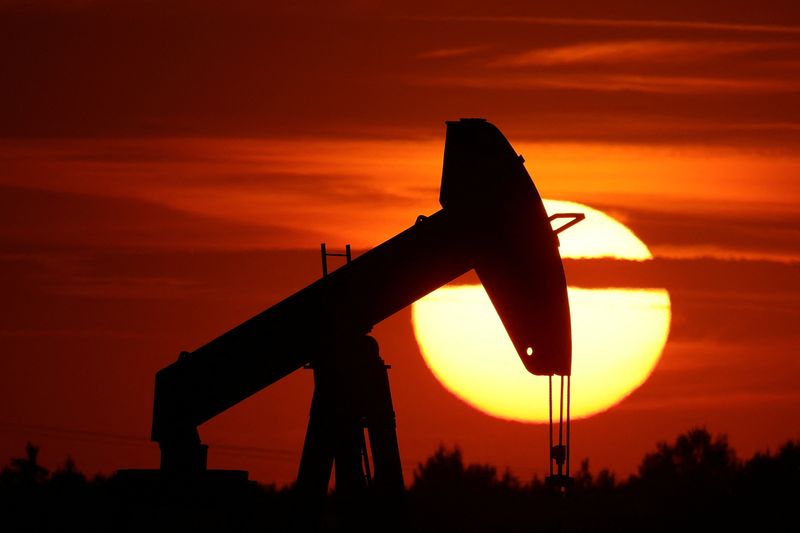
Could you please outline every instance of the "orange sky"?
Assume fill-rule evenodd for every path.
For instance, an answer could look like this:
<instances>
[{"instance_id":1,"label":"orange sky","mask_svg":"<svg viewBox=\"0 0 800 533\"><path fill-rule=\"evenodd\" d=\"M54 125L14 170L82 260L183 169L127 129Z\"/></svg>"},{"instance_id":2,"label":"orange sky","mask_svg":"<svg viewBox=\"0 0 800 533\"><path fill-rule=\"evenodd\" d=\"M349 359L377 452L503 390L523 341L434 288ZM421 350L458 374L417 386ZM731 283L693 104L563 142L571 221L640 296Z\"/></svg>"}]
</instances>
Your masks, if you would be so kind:
<instances>
[{"instance_id":1,"label":"orange sky","mask_svg":"<svg viewBox=\"0 0 800 533\"><path fill-rule=\"evenodd\" d=\"M227 2L224 10L207 2L0 1L0 190L0 284L5 304L0 313L0 462L22 451L26 439L39 443L50 467L71 453L88 472L156 465L156 446L147 442L154 371L318 277L318 242L368 249L436 210L445 119L483 115L499 126L520 153L544 197L583 202L612 214L633 229L657 257L646 265L603 260L566 262L570 284L587 287L666 287L672 296L673 326L664 356L650 380L616 409L575 424L575 454L627 475L654 444L698 424L729 434L733 445L745 455L800 436L797 348L800 313L800 105L800 9L792 2L672 2L666 7L637 2L594 2L569 8L546 2L467 2L374 4L355 0L313 12L294 2ZM433 378L420 358L406 309L375 330L391 372L406 471L441 443L461 443L467 459L505 465L526 476L545 469L544 428L490 419L449 395ZM299 372L203 427L205 439L225 446L212 448L212 465L249 469L258 480L288 482L296 471L310 397L310 375Z\"/></svg>"}]
</instances>

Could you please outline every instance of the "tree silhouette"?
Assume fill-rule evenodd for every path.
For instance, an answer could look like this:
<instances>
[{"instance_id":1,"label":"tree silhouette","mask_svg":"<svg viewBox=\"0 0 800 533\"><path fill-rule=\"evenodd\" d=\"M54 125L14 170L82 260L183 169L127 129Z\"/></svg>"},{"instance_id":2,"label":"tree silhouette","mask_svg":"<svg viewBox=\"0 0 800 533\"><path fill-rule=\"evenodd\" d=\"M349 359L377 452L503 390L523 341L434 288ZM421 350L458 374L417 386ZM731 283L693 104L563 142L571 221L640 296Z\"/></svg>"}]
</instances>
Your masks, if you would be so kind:
<instances>
[{"instance_id":1,"label":"tree silhouette","mask_svg":"<svg viewBox=\"0 0 800 533\"><path fill-rule=\"evenodd\" d=\"M667 490L679 490L693 492L717 492L729 490L739 467L735 452L729 445L725 435L720 435L714 440L706 428L693 428L685 434L678 437L673 445L662 442L657 445L657 451L646 455L639 468L638 482L651 487L657 487Z\"/></svg>"},{"instance_id":2,"label":"tree silhouette","mask_svg":"<svg viewBox=\"0 0 800 533\"><path fill-rule=\"evenodd\" d=\"M733 485L741 467L734 451L729 445L726 436L720 435L714 438L706 428L694 428L679 436L672 445L662 441L658 444L656 452L647 454L640 464L638 476L633 476L627 485L630 500L643 516L659 517L658 531L709 529L714 530L732 527L736 522L737 508Z\"/></svg>"},{"instance_id":3,"label":"tree silhouette","mask_svg":"<svg viewBox=\"0 0 800 533\"><path fill-rule=\"evenodd\" d=\"M495 466L484 464L473 464L465 465L461 451L457 446L451 450L441 446L423 463L418 465L414 473L414 481L409 491L412 510L415 515L414 528L419 531L505 531L507 523L519 520L519 511L525 512L524 505L520 505L527 492L516 477L507 470L499 477Z\"/></svg>"},{"instance_id":4,"label":"tree silhouette","mask_svg":"<svg viewBox=\"0 0 800 533\"><path fill-rule=\"evenodd\" d=\"M47 481L48 471L38 463L39 448L28 441L25 448L26 456L21 458L12 458L9 466L4 468L0 474L6 483L28 486L42 485Z\"/></svg>"},{"instance_id":5,"label":"tree silhouette","mask_svg":"<svg viewBox=\"0 0 800 533\"><path fill-rule=\"evenodd\" d=\"M50 481L51 486L55 489L67 491L68 490L74 490L85 486L87 482L85 476L77 470L74 460L68 456L63 466L52 474Z\"/></svg>"},{"instance_id":6,"label":"tree silhouette","mask_svg":"<svg viewBox=\"0 0 800 533\"><path fill-rule=\"evenodd\" d=\"M426 462L418 466L414 473L414 487L420 491L437 491L445 487L451 488L457 486L460 491L475 492L483 492L506 486L519 486L519 481L507 471L502 478L498 478L496 467L484 464L471 464L465 467L460 447L455 447L451 452L441 445Z\"/></svg>"},{"instance_id":7,"label":"tree silhouette","mask_svg":"<svg viewBox=\"0 0 800 533\"><path fill-rule=\"evenodd\" d=\"M616 485L616 478L614 474L607 469L602 469L595 477L591 472L589 459L586 458L581 461L579 469L574 475L573 490L578 491L595 491L599 490L606 491L614 489Z\"/></svg>"},{"instance_id":8,"label":"tree silhouette","mask_svg":"<svg viewBox=\"0 0 800 533\"><path fill-rule=\"evenodd\" d=\"M741 474L737 480L736 489L741 498L749 507L770 508L794 508L800 499L800 442L794 441L789 441L780 448L777 454L765 453L757 453L743 466ZM766 518L774 518L769 513Z\"/></svg>"},{"instance_id":9,"label":"tree silhouette","mask_svg":"<svg viewBox=\"0 0 800 533\"><path fill-rule=\"evenodd\" d=\"M48 471L38 463L39 448L28 441L25 450L25 457L12 458L9 465L0 472L0 513L3 517L3 525L10 530L30 530L35 531L44 529L44 510L47 506L45 500L48 477Z\"/></svg>"},{"instance_id":10,"label":"tree silhouette","mask_svg":"<svg viewBox=\"0 0 800 533\"><path fill-rule=\"evenodd\" d=\"M704 428L694 428L669 443L663 442L643 458L637 475L619 483L607 469L593 475L587 458L575 472L574 490L565 497L552 491L536 478L524 484L507 470L501 476L494 465L465 463L461 449L440 447L417 468L407 495L413 531L507 532L528 531L693 531L740 530L749 525L758 531L786 530L787 520L794 520L794 510L800 498L800 442L789 441L773 453L757 453L749 461L740 461L724 436L713 436ZM291 491L250 483L240 486L188 483L178 489L153 483L131 484L119 477L86 479L70 457L50 475L39 463L39 448L29 443L23 457L13 459L0 472L0 531L220 531L291 531L294 518ZM368 522L380 530L384 516ZM335 520L326 531L335 530Z\"/></svg>"}]
</instances>

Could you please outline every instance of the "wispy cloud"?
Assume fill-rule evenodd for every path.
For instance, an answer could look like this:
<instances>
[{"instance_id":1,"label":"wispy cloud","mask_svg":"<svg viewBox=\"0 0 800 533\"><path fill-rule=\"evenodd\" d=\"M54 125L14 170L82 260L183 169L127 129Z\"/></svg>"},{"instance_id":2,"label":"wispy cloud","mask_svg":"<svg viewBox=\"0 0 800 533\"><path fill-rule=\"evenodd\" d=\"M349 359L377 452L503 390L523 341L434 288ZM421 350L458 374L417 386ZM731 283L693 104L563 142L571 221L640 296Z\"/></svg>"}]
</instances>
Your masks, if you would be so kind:
<instances>
[{"instance_id":1,"label":"wispy cloud","mask_svg":"<svg viewBox=\"0 0 800 533\"><path fill-rule=\"evenodd\" d=\"M418 54L418 57L422 59L446 59L458 57L468 56L487 49L489 45L477 45L475 46L453 47L432 49Z\"/></svg>"},{"instance_id":2,"label":"wispy cloud","mask_svg":"<svg viewBox=\"0 0 800 533\"><path fill-rule=\"evenodd\" d=\"M689 258L712 257L722 259L742 259L787 262L800 262L800 251L796 245L800 240L800 209L770 209L765 205L760 212L747 213L726 213L703 211L688 212L672 211L666 206L643 206L636 208L606 208L624 221L646 242L656 256L664 258Z\"/></svg>"},{"instance_id":3,"label":"wispy cloud","mask_svg":"<svg viewBox=\"0 0 800 533\"><path fill-rule=\"evenodd\" d=\"M416 17L414 18L460 21L468 21L484 23L490 22L518 24L596 27L687 30L759 33L800 34L800 26L788 25L740 23L705 21L650 19L616 19L594 18L551 17L510 16L443 16L439 17Z\"/></svg>"},{"instance_id":4,"label":"wispy cloud","mask_svg":"<svg viewBox=\"0 0 800 533\"><path fill-rule=\"evenodd\" d=\"M246 249L260 247L289 247L298 240L314 243L320 238L313 230L298 227L286 222L276 224L238 221L223 217L173 208L156 201L91 194L0 186L0 246L7 251L17 251L17 254L0 256L0 260L18 261L15 255L37 250L84 249L115 249L164 250Z\"/></svg>"},{"instance_id":5,"label":"wispy cloud","mask_svg":"<svg viewBox=\"0 0 800 533\"><path fill-rule=\"evenodd\" d=\"M417 215L437 211L442 141L333 139L154 139L17 141L0 143L3 194L0 238L17 249L28 241L52 246L65 241L86 246L200 247L219 248L308 246L325 239L369 247L407 227ZM525 142L523 134L508 134L516 149L528 159L528 165L543 193L553 198L577 201L610 209L618 216L627 216L629 225L662 255L674 255L772 258L777 255L796 258L798 173L800 162L795 153L757 153L718 148L633 145L582 142L560 143ZM577 116L574 122L588 128L609 129L602 119L592 124ZM670 206L665 212L645 210L645 206ZM670 127L688 129L680 121ZM657 120L651 127L664 128Z\"/></svg>"},{"instance_id":6,"label":"wispy cloud","mask_svg":"<svg viewBox=\"0 0 800 533\"><path fill-rule=\"evenodd\" d=\"M677 409L718 408L728 408L757 405L764 406L797 402L800 397L797 393L791 392L776 393L772 392L737 392L721 391L715 394L703 393L692 389L686 396L675 395L667 398L651 399L635 399L624 402L615 408L624 411L633 412L646 411L673 411Z\"/></svg>"},{"instance_id":7,"label":"wispy cloud","mask_svg":"<svg viewBox=\"0 0 800 533\"><path fill-rule=\"evenodd\" d=\"M800 294L800 262L779 262L760 260L727 260L716 258L673 259L657 257L650 261L638 262L609 259L564 259L568 282L573 286L586 288L625 287L663 287L673 292L698 294L711 292L735 299L742 305L749 299L756 301L767 299L771 303L788 298L796 302ZM724 305L730 307L734 304L727 300Z\"/></svg>"},{"instance_id":8,"label":"wispy cloud","mask_svg":"<svg viewBox=\"0 0 800 533\"><path fill-rule=\"evenodd\" d=\"M725 78L632 74L578 74L572 75L548 73L542 73L535 75L459 76L446 76L416 80L411 83L436 86L483 89L518 90L541 89L564 89L601 92L618 92L622 91L658 94L700 94L733 93L765 94L772 93L791 93L800 91L800 82L783 79Z\"/></svg>"},{"instance_id":9,"label":"wispy cloud","mask_svg":"<svg viewBox=\"0 0 800 533\"><path fill-rule=\"evenodd\" d=\"M540 48L510 55L493 61L493 66L509 66L513 67L585 64L616 64L666 62L696 63L718 57L753 52L792 48L797 48L796 44L753 42L725 41L684 41L650 39L615 41L587 42L547 48Z\"/></svg>"}]
</instances>

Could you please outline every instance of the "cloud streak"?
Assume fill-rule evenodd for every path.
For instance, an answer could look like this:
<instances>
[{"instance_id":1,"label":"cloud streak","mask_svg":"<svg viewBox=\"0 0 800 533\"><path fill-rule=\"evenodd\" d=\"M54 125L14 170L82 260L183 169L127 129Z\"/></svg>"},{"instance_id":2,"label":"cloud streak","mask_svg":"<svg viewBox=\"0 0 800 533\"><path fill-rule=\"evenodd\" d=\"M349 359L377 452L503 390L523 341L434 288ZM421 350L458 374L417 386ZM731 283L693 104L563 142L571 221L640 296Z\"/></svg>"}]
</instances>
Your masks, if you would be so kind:
<instances>
[{"instance_id":1,"label":"cloud streak","mask_svg":"<svg viewBox=\"0 0 800 533\"><path fill-rule=\"evenodd\" d=\"M692 63L703 62L720 57L757 52L767 52L797 48L797 44L735 41L692 41L680 40L651 39L641 40L587 42L548 48L541 48L513 54L495 60L491 65L513 67L589 64L615 64Z\"/></svg>"},{"instance_id":2,"label":"cloud streak","mask_svg":"<svg viewBox=\"0 0 800 533\"><path fill-rule=\"evenodd\" d=\"M416 216L438 210L442 139L429 140L281 139L137 139L21 141L0 143L1 184L7 188L3 200L4 235L9 244L68 242L109 246L290 247L314 246L322 240L371 247L411 225ZM735 257L795 260L800 218L794 200L800 192L795 178L800 162L792 153L742 153L728 149L688 148L683 150L643 146L578 143L529 143L509 134L543 194L550 198L576 201L600 208L623 220L661 257Z\"/></svg>"},{"instance_id":3,"label":"cloud streak","mask_svg":"<svg viewBox=\"0 0 800 533\"><path fill-rule=\"evenodd\" d=\"M768 34L787 34L791 35L800 34L800 26L775 24L739 23L692 20L638 19L631 18L627 19L563 17L539 17L523 16L453 16L431 17L416 17L424 19L434 18L438 20L465 22L537 25L616 28L631 29L652 29L691 30L705 32L767 33Z\"/></svg>"},{"instance_id":4,"label":"cloud streak","mask_svg":"<svg viewBox=\"0 0 800 533\"><path fill-rule=\"evenodd\" d=\"M478 45L474 46L470 46L432 49L418 54L418 57L422 59L447 59L468 56L487 49L488 45Z\"/></svg>"},{"instance_id":5,"label":"cloud streak","mask_svg":"<svg viewBox=\"0 0 800 533\"><path fill-rule=\"evenodd\" d=\"M780 79L732 78L689 76L678 76L635 74L562 74L544 72L530 75L516 75L502 74L491 77L477 76L445 76L414 81L423 85L475 89L495 89L513 91L527 91L533 89L554 89L588 91L605 93L624 92L633 92L655 94L690 95L715 94L754 94L793 93L800 92L800 81Z\"/></svg>"},{"instance_id":6,"label":"cloud streak","mask_svg":"<svg viewBox=\"0 0 800 533\"><path fill-rule=\"evenodd\" d=\"M24 254L41 252L46 254L56 250L109 249L168 250L246 249L265 247L293 247L296 242L316 243L320 237L310 229L294 227L290 224L246 223L206 214L198 214L171 208L159 203L139 199L0 186L0 242L7 254L13 252Z\"/></svg>"}]
</instances>

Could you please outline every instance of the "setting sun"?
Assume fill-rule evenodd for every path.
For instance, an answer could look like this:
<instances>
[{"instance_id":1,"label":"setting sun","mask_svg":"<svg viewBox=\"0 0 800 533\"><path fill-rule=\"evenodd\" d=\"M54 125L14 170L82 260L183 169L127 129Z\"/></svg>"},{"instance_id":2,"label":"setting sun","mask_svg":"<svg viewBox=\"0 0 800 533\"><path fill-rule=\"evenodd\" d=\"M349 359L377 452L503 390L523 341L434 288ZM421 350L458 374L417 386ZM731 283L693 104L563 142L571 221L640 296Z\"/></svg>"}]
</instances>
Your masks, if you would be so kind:
<instances>
[{"instance_id":1,"label":"setting sun","mask_svg":"<svg viewBox=\"0 0 800 533\"><path fill-rule=\"evenodd\" d=\"M559 235L560 244L559 251L562 258L581 259L608 257L630 260L643 260L652 259L652 254L645 244L628 228L610 216L600 211L579 203L557 200L544 199L544 204L548 214L567 212L579 212L585 214L585 220Z\"/></svg>"},{"instance_id":2,"label":"setting sun","mask_svg":"<svg viewBox=\"0 0 800 533\"><path fill-rule=\"evenodd\" d=\"M547 379L531 375L525 371L483 287L476 285L454 285L441 288L414 304L412 318L416 337L427 365L445 388L472 406L493 416L527 422L543 422L548 420ZM583 289L569 287L569 295L573 331L572 418L587 417L612 407L643 383L656 365L667 339L671 315L669 294L664 289ZM629 229L604 213L577 203L545 200L545 206L550 214L558 212L583 212L587 220L560 235L562 257L573 258L611 257L627 260L645 260L653 258L646 246Z\"/></svg>"}]
</instances>

